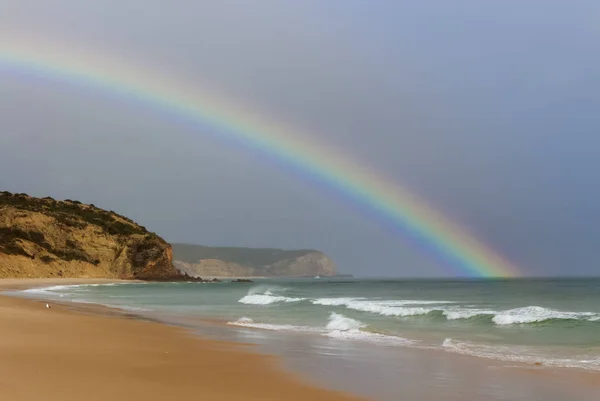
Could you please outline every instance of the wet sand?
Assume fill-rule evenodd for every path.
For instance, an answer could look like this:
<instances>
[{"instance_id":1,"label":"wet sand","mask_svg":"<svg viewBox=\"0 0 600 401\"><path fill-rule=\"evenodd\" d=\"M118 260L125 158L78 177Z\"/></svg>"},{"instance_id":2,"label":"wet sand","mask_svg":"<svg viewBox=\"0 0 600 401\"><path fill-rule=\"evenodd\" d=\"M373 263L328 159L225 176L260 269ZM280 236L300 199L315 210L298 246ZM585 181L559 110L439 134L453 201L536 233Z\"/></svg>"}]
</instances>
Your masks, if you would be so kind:
<instances>
[{"instance_id":1,"label":"wet sand","mask_svg":"<svg viewBox=\"0 0 600 401\"><path fill-rule=\"evenodd\" d=\"M242 400L332 400L359 400L353 396L313 387L283 370L279 359L254 352L250 346L198 338L185 329L152 322L126 318L125 314L105 313L81 313L68 306L52 303L48 309L45 301L0 296L0 376L1 400L14 401L128 400L202 399L219 401ZM53 285L109 282L105 280L0 280L0 289L17 289Z\"/></svg>"},{"instance_id":2,"label":"wet sand","mask_svg":"<svg viewBox=\"0 0 600 401\"><path fill-rule=\"evenodd\" d=\"M51 304L51 309L45 309L45 301L41 301L0 296L0 387L6 400L98 400L153 399L264 400L345 400L356 399L338 392L323 390L305 384L310 383L383 401L456 401L485 399L495 401L596 401L600 392L600 373L502 362L439 351L397 347L375 347L353 342L342 342L317 336L293 335L227 326L222 321L215 321L154 317L171 325L153 322L151 314L144 319L120 310L89 304ZM108 283L112 280L47 279L43 280L0 280L0 289L13 290L54 285L93 283Z\"/></svg>"},{"instance_id":3,"label":"wet sand","mask_svg":"<svg viewBox=\"0 0 600 401\"><path fill-rule=\"evenodd\" d=\"M223 321L211 319L168 319L171 323L193 328L204 338L217 338L235 342L257 344L262 352L281 356L286 367L299 374L311 383L359 395L379 401L464 401L468 400L505 401L598 401L600 392L600 372L577 369L556 368L531 364L507 362L454 353L438 349L428 349L394 346L378 346L358 341L342 341L317 335L279 332L226 325Z\"/></svg>"}]
</instances>

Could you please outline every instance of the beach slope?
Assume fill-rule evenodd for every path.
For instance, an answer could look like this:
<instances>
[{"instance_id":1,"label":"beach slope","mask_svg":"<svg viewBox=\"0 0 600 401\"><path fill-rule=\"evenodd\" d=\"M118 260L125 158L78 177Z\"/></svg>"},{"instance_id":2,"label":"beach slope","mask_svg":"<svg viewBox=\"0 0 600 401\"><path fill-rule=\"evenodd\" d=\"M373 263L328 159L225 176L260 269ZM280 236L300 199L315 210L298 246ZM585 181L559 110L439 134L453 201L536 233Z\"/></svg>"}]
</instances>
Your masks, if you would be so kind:
<instances>
[{"instance_id":1,"label":"beach slope","mask_svg":"<svg viewBox=\"0 0 600 401\"><path fill-rule=\"evenodd\" d=\"M351 400L356 398L308 386L280 369L276 358L251 352L250 347L198 338L186 330L157 323L127 318L120 314L85 313L66 306L54 304L48 309L43 301L0 296L0 387L2 400L18 401L143 400L147 401L171 399L186 400L291 400ZM11 280L10 288L19 284Z\"/></svg>"}]
</instances>

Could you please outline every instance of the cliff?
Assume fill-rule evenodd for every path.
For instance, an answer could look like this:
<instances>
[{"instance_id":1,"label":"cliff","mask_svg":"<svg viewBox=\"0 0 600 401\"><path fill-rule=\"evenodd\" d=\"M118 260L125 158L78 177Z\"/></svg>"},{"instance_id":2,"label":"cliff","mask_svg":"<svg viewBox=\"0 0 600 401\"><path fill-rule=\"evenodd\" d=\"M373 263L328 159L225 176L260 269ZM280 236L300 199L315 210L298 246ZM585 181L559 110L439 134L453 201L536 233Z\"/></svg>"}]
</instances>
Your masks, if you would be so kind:
<instances>
[{"instance_id":1,"label":"cliff","mask_svg":"<svg viewBox=\"0 0 600 401\"><path fill-rule=\"evenodd\" d=\"M336 274L335 266L332 260L321 252L313 250L292 250L228 247L210 247L197 245L179 244L173 244L175 264L180 271L194 277L214 276L225 277L262 277L285 276L289 277L324 276L331 276Z\"/></svg>"},{"instance_id":2,"label":"cliff","mask_svg":"<svg viewBox=\"0 0 600 401\"><path fill-rule=\"evenodd\" d=\"M131 220L112 211L106 211L91 205L86 205L76 201L57 201L51 198L40 199L21 194L12 194L8 192L0 192L0 278L42 277L79 277L166 280L186 278L172 264L172 247L162 239Z\"/></svg>"}]
</instances>

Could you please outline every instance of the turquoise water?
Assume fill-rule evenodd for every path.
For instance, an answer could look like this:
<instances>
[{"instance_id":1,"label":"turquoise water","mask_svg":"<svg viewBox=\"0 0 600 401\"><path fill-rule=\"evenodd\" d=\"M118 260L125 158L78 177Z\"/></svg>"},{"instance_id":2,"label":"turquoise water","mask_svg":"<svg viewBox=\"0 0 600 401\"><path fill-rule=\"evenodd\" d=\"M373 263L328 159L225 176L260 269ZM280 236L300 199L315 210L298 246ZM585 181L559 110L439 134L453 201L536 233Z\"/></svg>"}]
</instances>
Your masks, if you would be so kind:
<instances>
[{"instance_id":1,"label":"turquoise water","mask_svg":"<svg viewBox=\"0 0 600 401\"><path fill-rule=\"evenodd\" d=\"M142 283L102 285L57 286L43 289L27 290L26 295L80 302L94 302L140 312L182 317L221 319L236 327L324 337L341 346L350 342L379 347L429 348L501 361L535 363L551 366L600 370L600 279L444 280L418 280L298 279L294 280L263 280L252 283Z\"/></svg>"}]
</instances>

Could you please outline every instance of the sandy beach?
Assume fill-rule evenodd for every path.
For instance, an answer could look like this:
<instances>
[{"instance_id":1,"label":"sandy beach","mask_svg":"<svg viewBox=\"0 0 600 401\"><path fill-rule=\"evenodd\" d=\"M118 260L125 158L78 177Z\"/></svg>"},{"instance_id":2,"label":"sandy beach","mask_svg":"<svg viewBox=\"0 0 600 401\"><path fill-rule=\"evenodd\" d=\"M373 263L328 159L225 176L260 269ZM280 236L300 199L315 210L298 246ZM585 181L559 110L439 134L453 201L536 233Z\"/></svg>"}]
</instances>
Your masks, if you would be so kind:
<instances>
[{"instance_id":1,"label":"sandy beach","mask_svg":"<svg viewBox=\"0 0 600 401\"><path fill-rule=\"evenodd\" d=\"M221 321L210 322L202 318L202 334L192 331L194 321L164 320L156 322L151 314L140 316L100 305L26 299L5 295L1 291L74 284L108 284L116 280L80 279L0 279L0 401L62 400L162 400L166 399L249 400L359 400L358 396L332 391L338 390L380 400L428 401L433 400L461 401L467 399L558 401L566 400L595 401L600 387L598 372L575 369L557 369L532 365L507 363L441 351L398 347L373 347L359 343L346 343L347 352L341 347L342 359L314 352L314 346L328 346L327 338L298 335L271 336L268 332L241 330L227 326ZM255 343L256 336L265 339Z\"/></svg>"},{"instance_id":2,"label":"sandy beach","mask_svg":"<svg viewBox=\"0 0 600 401\"><path fill-rule=\"evenodd\" d=\"M3 401L137 400L193 399L218 400L353 400L358 398L309 386L280 368L278 358L253 353L250 346L207 340L193 336L186 330L149 321L130 319L116 314L80 313L66 305L52 304L49 310L42 301L0 296L0 387ZM104 280L1 280L0 289L12 289L63 284L108 282Z\"/></svg>"}]
</instances>

